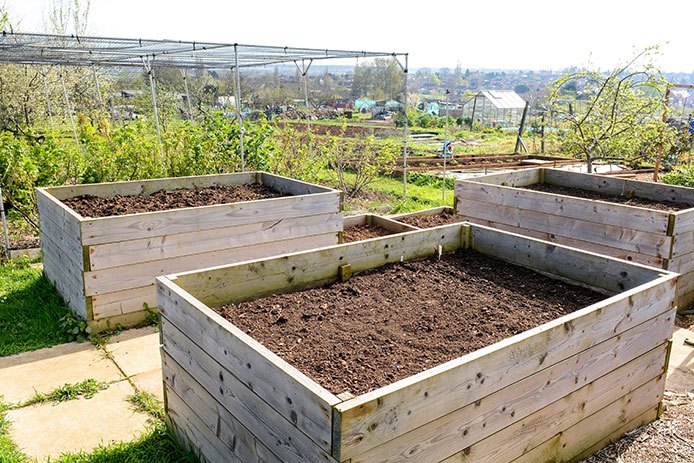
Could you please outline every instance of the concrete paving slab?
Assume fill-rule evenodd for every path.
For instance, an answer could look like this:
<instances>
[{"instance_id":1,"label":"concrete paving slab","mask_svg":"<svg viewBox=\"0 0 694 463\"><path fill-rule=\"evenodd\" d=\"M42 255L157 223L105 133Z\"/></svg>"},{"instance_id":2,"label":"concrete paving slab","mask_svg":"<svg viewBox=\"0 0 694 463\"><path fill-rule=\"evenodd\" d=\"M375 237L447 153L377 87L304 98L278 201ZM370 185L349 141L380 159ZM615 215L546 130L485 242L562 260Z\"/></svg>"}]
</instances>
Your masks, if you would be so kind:
<instances>
[{"instance_id":1,"label":"concrete paving slab","mask_svg":"<svg viewBox=\"0 0 694 463\"><path fill-rule=\"evenodd\" d=\"M91 378L104 382L111 382L123 379L115 364L90 343L68 343L52 347L23 353L13 356L0 358L0 393L5 403L17 403L31 398L36 391L46 393L66 383L76 383Z\"/></svg>"},{"instance_id":2,"label":"concrete paving slab","mask_svg":"<svg viewBox=\"0 0 694 463\"><path fill-rule=\"evenodd\" d=\"M63 402L58 404L46 403L8 411L6 416L10 423L10 438L29 458L41 461L59 456L63 452L89 451L102 444L132 440L145 431L149 416L135 411L127 400L127 396L135 392L133 388L126 380L111 384L108 389L100 392L90 399L80 399Z\"/></svg>"},{"instance_id":3,"label":"concrete paving slab","mask_svg":"<svg viewBox=\"0 0 694 463\"><path fill-rule=\"evenodd\" d=\"M694 331L683 328L676 327L672 337L673 343L670 358L666 383L666 389L679 392L694 392L694 347L685 343L686 338L691 342L694 342Z\"/></svg>"},{"instance_id":4,"label":"concrete paving slab","mask_svg":"<svg viewBox=\"0 0 694 463\"><path fill-rule=\"evenodd\" d=\"M105 346L106 350L110 352L114 360L127 376L132 376L149 372L154 370L161 369L161 358L159 350L159 334L155 327L144 327L146 328L133 329L125 331L111 339Z\"/></svg>"},{"instance_id":5,"label":"concrete paving slab","mask_svg":"<svg viewBox=\"0 0 694 463\"><path fill-rule=\"evenodd\" d=\"M160 368L149 372L143 373L130 377L130 379L138 389L149 392L155 395L160 401L164 402L163 383L162 372Z\"/></svg>"}]
</instances>

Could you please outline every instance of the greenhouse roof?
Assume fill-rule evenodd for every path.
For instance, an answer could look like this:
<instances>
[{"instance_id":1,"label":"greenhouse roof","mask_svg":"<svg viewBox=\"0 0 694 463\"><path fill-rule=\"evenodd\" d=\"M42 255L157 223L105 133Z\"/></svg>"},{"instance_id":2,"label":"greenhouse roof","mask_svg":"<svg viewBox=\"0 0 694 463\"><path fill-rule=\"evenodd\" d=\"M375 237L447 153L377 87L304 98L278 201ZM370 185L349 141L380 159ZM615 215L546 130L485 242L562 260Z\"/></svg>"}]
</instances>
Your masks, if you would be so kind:
<instances>
[{"instance_id":1,"label":"greenhouse roof","mask_svg":"<svg viewBox=\"0 0 694 463\"><path fill-rule=\"evenodd\" d=\"M500 109L523 109L526 104L525 100L518 95L515 91L509 90L486 90L478 93L476 97L483 97L488 99L495 108Z\"/></svg>"},{"instance_id":2,"label":"greenhouse roof","mask_svg":"<svg viewBox=\"0 0 694 463\"><path fill-rule=\"evenodd\" d=\"M10 32L4 30L0 39L0 63L9 64L37 64L75 66L112 66L141 67L145 63L155 66L218 69L237 67L249 67L315 60L406 56L406 53L338 50L273 46L186 41L121 38Z\"/></svg>"}]
</instances>

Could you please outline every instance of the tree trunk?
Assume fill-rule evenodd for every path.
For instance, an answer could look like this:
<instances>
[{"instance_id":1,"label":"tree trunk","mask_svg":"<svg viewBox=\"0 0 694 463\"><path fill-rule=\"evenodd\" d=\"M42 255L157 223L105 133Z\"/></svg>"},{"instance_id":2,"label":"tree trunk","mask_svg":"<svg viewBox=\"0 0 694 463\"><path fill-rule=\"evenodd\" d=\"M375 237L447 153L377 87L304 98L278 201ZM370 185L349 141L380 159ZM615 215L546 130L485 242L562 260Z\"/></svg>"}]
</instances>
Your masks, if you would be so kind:
<instances>
[{"instance_id":1,"label":"tree trunk","mask_svg":"<svg viewBox=\"0 0 694 463\"><path fill-rule=\"evenodd\" d=\"M590 153L586 153L587 171L589 173L593 173L593 161L592 154Z\"/></svg>"}]
</instances>

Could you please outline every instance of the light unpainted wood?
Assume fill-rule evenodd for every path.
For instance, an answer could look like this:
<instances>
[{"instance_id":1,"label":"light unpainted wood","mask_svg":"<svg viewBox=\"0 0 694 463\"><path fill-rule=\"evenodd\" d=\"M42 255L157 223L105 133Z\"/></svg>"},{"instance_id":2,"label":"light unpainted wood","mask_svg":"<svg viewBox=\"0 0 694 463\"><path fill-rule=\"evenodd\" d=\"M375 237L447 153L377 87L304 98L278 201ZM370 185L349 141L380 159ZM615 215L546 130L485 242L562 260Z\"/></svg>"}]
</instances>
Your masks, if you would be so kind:
<instances>
[{"instance_id":1,"label":"light unpainted wood","mask_svg":"<svg viewBox=\"0 0 694 463\"><path fill-rule=\"evenodd\" d=\"M33 259L38 258L41 254L41 248L26 248L22 249L13 249L9 250L9 259L13 260L26 259Z\"/></svg>"},{"instance_id":2,"label":"light unpainted wood","mask_svg":"<svg viewBox=\"0 0 694 463\"><path fill-rule=\"evenodd\" d=\"M46 188L44 189L60 201L77 196L88 195L99 197L108 197L116 195L130 196L135 195L149 195L161 190L173 190L185 188L203 188L224 185L231 185L250 184L256 182L256 172L243 173L218 174L182 177L161 178L155 179L89 184L72 185Z\"/></svg>"},{"instance_id":3,"label":"light unpainted wood","mask_svg":"<svg viewBox=\"0 0 694 463\"><path fill-rule=\"evenodd\" d=\"M690 232L694 231L694 205L693 208L685 210L679 211L673 214L675 218L674 230L674 234Z\"/></svg>"},{"instance_id":4,"label":"light unpainted wood","mask_svg":"<svg viewBox=\"0 0 694 463\"><path fill-rule=\"evenodd\" d=\"M83 248L76 238L65 232L60 226L55 223L51 219L49 214L43 214L40 218L40 232L47 236L64 252L72 256L73 260L83 262Z\"/></svg>"},{"instance_id":5,"label":"light unpainted wood","mask_svg":"<svg viewBox=\"0 0 694 463\"><path fill-rule=\"evenodd\" d=\"M316 194L330 192L338 192L340 191L331 188L302 181L288 178L264 172L258 172L258 182L273 189L274 190L284 194L299 195Z\"/></svg>"},{"instance_id":6,"label":"light unpainted wood","mask_svg":"<svg viewBox=\"0 0 694 463\"><path fill-rule=\"evenodd\" d=\"M636 387L663 372L666 353L666 342L672 332L675 313L671 311L637 326L621 334L526 378L439 418L371 449L358 456L345 455L354 463L381 463L411 460L426 462L437 462L501 430L606 375L612 375L611 383L603 386L609 388Z\"/></svg>"},{"instance_id":7,"label":"light unpainted wood","mask_svg":"<svg viewBox=\"0 0 694 463\"><path fill-rule=\"evenodd\" d=\"M671 274L583 309L400 381L336 405L337 432L342 436L337 456L359 453L436 419L450 410L472 403L537 371L538 367L550 366L604 341L654 317L672 311L673 305L675 276Z\"/></svg>"},{"instance_id":8,"label":"light unpainted wood","mask_svg":"<svg viewBox=\"0 0 694 463\"><path fill-rule=\"evenodd\" d=\"M692 248L692 252L688 253L667 261L664 263L664 267L669 271L684 274L694 271L694 248Z\"/></svg>"},{"instance_id":9,"label":"light unpainted wood","mask_svg":"<svg viewBox=\"0 0 694 463\"><path fill-rule=\"evenodd\" d=\"M286 418L264 401L228 370L223 367L193 342L170 324L163 331L163 373L168 376L168 366L169 358L175 360L188 374L187 378L193 378L244 426L253 430L253 434L284 462L303 463L307 461L316 462L334 462L326 450L297 429L298 416ZM167 382L170 386L187 388L192 387L184 382L186 377L178 375L173 383ZM329 425L325 430L330 431Z\"/></svg>"},{"instance_id":10,"label":"light unpainted wood","mask_svg":"<svg viewBox=\"0 0 694 463\"><path fill-rule=\"evenodd\" d=\"M134 312L143 311L145 304L152 309L157 308L156 292L156 288L153 284L144 287L134 288L115 292L89 296L91 302L93 313L93 317L96 319Z\"/></svg>"},{"instance_id":11,"label":"light unpainted wood","mask_svg":"<svg viewBox=\"0 0 694 463\"><path fill-rule=\"evenodd\" d=\"M568 433L574 424L585 421L583 431L592 435L594 440L583 445L590 446L614 429L639 416L651 408L655 408L661 399L664 385L664 375L660 375L630 392L625 391L618 383L612 388L598 388L587 386L571 394L550 406L542 409L498 433L467 448L463 451L444 460L440 463L462 463L486 461L502 463L565 461L561 459L553 460L552 450L557 449L550 444L536 453L531 453L533 449L541 445L562 430ZM596 395L591 389L603 391ZM579 439L586 436L578 434Z\"/></svg>"},{"instance_id":12,"label":"light unpainted wood","mask_svg":"<svg viewBox=\"0 0 694 463\"><path fill-rule=\"evenodd\" d=\"M455 208L448 206L439 206L441 207L430 208L418 211L413 212L394 214L387 217L391 219L396 221L404 217L427 216L446 214L455 214Z\"/></svg>"},{"instance_id":13,"label":"light unpainted wood","mask_svg":"<svg viewBox=\"0 0 694 463\"><path fill-rule=\"evenodd\" d=\"M216 250L212 252L189 255L167 259L151 261L120 267L109 268L85 272L85 292L88 296L114 292L153 284L156 276L248 260L334 244L337 242L337 234L333 232L327 234L312 236L304 236L286 240L270 242L262 242L237 248Z\"/></svg>"},{"instance_id":14,"label":"light unpainted wood","mask_svg":"<svg viewBox=\"0 0 694 463\"><path fill-rule=\"evenodd\" d=\"M504 206L564 217L569 217L596 223L660 234L665 235L668 229L669 216L668 212L605 202L537 191L471 182L460 181L455 183L455 196L459 198Z\"/></svg>"},{"instance_id":15,"label":"light unpainted wood","mask_svg":"<svg viewBox=\"0 0 694 463\"><path fill-rule=\"evenodd\" d=\"M677 233L673 238L672 250L671 254L671 258L675 258L692 253L694 250L694 231L688 231L690 232Z\"/></svg>"},{"instance_id":16,"label":"light unpainted wood","mask_svg":"<svg viewBox=\"0 0 694 463\"><path fill-rule=\"evenodd\" d=\"M490 221L477 221L481 225L546 241L612 257L629 261L662 268L665 264L665 259L622 249L566 237L545 232L521 228L511 225Z\"/></svg>"},{"instance_id":17,"label":"light unpainted wood","mask_svg":"<svg viewBox=\"0 0 694 463\"><path fill-rule=\"evenodd\" d=\"M80 216L62 203L46 190L48 189L36 188L37 203L39 211L39 217L43 216L51 220L69 235L79 242L81 238L80 220Z\"/></svg>"},{"instance_id":18,"label":"light unpainted wood","mask_svg":"<svg viewBox=\"0 0 694 463\"><path fill-rule=\"evenodd\" d=\"M611 431L616 430L629 429L629 424L639 420L644 415L649 417L652 422L657 414L658 404L662 398L662 388L647 385L634 393L624 397L562 432L547 443L542 444L513 461L517 463L563 462L575 461L574 457L583 454L586 449L591 449L605 440L605 435L609 440L618 437Z\"/></svg>"},{"instance_id":19,"label":"light unpainted wood","mask_svg":"<svg viewBox=\"0 0 694 463\"><path fill-rule=\"evenodd\" d=\"M531 185L542 182L542 177L544 169L540 168L533 169L525 169L509 173L503 173L486 175L482 178L475 178L469 179L469 181L482 182L495 185L510 186L510 187Z\"/></svg>"},{"instance_id":20,"label":"light unpainted wood","mask_svg":"<svg viewBox=\"0 0 694 463\"><path fill-rule=\"evenodd\" d=\"M563 277L615 293L634 288L658 277L659 273L657 269L634 263L625 262L600 255L549 243L515 234L508 233L501 235L490 228L478 226L472 228L472 249L482 253L500 258L519 265Z\"/></svg>"},{"instance_id":21,"label":"light unpainted wood","mask_svg":"<svg viewBox=\"0 0 694 463\"><path fill-rule=\"evenodd\" d=\"M167 410L180 410L173 419L177 421L179 416L194 416L200 428L205 430L211 444L219 448L225 453L233 453L244 463L281 463L280 459L276 456L243 425L234 417L211 395L177 363L166 353L166 352L162 352L164 368L163 373L167 399Z\"/></svg>"},{"instance_id":22,"label":"light unpainted wood","mask_svg":"<svg viewBox=\"0 0 694 463\"><path fill-rule=\"evenodd\" d=\"M87 323L95 332L99 332L109 330L119 330L125 327L136 327L145 326L151 324L151 313L146 310L141 310L108 317L96 319L87 317Z\"/></svg>"},{"instance_id":23,"label":"light unpainted wood","mask_svg":"<svg viewBox=\"0 0 694 463\"><path fill-rule=\"evenodd\" d=\"M337 234L342 228L342 216L338 213L302 217L270 220L243 225L144 238L89 246L90 269L96 270L184 256L193 255L263 243L331 233Z\"/></svg>"},{"instance_id":24,"label":"light unpainted wood","mask_svg":"<svg viewBox=\"0 0 694 463\"><path fill-rule=\"evenodd\" d=\"M343 227L346 229L356 226L364 225L375 226L379 226L395 233L399 233L417 230L418 228L397 221L389 218L371 214L361 214L359 215L344 217Z\"/></svg>"},{"instance_id":25,"label":"light unpainted wood","mask_svg":"<svg viewBox=\"0 0 694 463\"><path fill-rule=\"evenodd\" d=\"M657 201L667 200L677 203L694 206L694 189L658 183L616 178L588 174L555 169L544 168L544 181L547 183L594 191L610 195L619 195L634 196Z\"/></svg>"},{"instance_id":26,"label":"light unpainted wood","mask_svg":"<svg viewBox=\"0 0 694 463\"><path fill-rule=\"evenodd\" d=\"M55 261L52 255L44 253L43 258L43 270L46 277L55 287L61 295L69 307L79 316L83 318L87 318L87 307L85 298L82 289L76 288L65 276L60 262Z\"/></svg>"},{"instance_id":27,"label":"light unpainted wood","mask_svg":"<svg viewBox=\"0 0 694 463\"><path fill-rule=\"evenodd\" d=\"M176 275L175 280L176 284L193 294L202 302L212 307L249 298L257 298L279 291L285 292L310 285L315 286L337 279L339 265L350 264L354 274L389 263L425 257L437 253L440 244L444 253L456 250L460 245L462 224L453 224L448 226L387 236L355 243L323 248L313 251L299 252L252 263L246 266L227 266L211 269L207 269L205 273L189 272Z\"/></svg>"},{"instance_id":28,"label":"light unpainted wood","mask_svg":"<svg viewBox=\"0 0 694 463\"><path fill-rule=\"evenodd\" d=\"M157 284L163 331L170 326L175 334L178 330L197 343L204 351L238 379L243 385L270 405L277 414L290 422L326 451L330 452L331 434L331 407L340 400L321 387L229 322L182 291L172 291L173 285L165 278L159 278ZM277 388L281 383L281 394Z\"/></svg>"},{"instance_id":29,"label":"light unpainted wood","mask_svg":"<svg viewBox=\"0 0 694 463\"><path fill-rule=\"evenodd\" d=\"M628 227L619 227L554 215L488 203L483 203L462 198L458 198L457 205L457 212L467 219L473 222L484 220L513 225L520 228L536 230L613 247L619 247L634 252L665 258L669 258L672 237L634 230Z\"/></svg>"},{"instance_id":30,"label":"light unpainted wood","mask_svg":"<svg viewBox=\"0 0 694 463\"><path fill-rule=\"evenodd\" d=\"M117 241L139 239L155 236L218 228L304 216L335 213L339 211L340 199L339 193L328 192L308 196L284 197L220 205L214 205L135 214L122 216L81 220L82 243L86 245L102 244Z\"/></svg>"}]
</instances>

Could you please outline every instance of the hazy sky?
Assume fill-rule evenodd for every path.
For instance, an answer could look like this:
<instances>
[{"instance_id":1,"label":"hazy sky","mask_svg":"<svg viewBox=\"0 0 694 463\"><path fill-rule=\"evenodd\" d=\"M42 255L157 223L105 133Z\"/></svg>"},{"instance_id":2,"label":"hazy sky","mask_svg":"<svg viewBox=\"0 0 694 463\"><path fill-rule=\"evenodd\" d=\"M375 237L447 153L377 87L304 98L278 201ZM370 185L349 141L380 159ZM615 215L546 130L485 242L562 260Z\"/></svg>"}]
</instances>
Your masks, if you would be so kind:
<instances>
[{"instance_id":1,"label":"hazy sky","mask_svg":"<svg viewBox=\"0 0 694 463\"><path fill-rule=\"evenodd\" d=\"M609 68L625 60L636 50L649 45L662 45L662 54L657 64L665 71L694 72L694 0L671 0L656 2L609 0L545 1L541 0L429 1L410 1L346 0L342 1L232 0L91 0L90 35L141 38L163 38L219 42L410 53L410 67L455 67L458 61L463 68L558 69L592 63L596 67ZM4 0L12 22L25 32L45 32L45 15L51 0Z\"/></svg>"}]
</instances>

